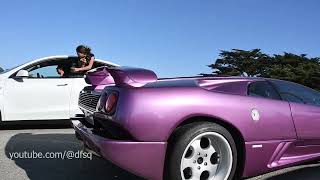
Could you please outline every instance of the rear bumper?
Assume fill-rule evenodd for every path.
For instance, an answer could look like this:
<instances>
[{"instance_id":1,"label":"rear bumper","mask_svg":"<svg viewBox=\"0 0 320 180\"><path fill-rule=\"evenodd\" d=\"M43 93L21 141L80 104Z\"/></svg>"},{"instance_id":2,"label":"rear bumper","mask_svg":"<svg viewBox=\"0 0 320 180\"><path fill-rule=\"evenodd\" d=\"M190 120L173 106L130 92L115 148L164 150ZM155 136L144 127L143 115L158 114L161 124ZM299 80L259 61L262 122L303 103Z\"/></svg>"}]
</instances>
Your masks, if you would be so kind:
<instances>
[{"instance_id":1,"label":"rear bumper","mask_svg":"<svg viewBox=\"0 0 320 180\"><path fill-rule=\"evenodd\" d=\"M73 126L76 132L81 138L86 145L104 158L109 160L120 167L139 176L152 180L163 180L163 174L167 142L141 142L127 141L115 140L102 137L93 133L90 128L88 128L78 121L73 121Z\"/></svg>"}]
</instances>

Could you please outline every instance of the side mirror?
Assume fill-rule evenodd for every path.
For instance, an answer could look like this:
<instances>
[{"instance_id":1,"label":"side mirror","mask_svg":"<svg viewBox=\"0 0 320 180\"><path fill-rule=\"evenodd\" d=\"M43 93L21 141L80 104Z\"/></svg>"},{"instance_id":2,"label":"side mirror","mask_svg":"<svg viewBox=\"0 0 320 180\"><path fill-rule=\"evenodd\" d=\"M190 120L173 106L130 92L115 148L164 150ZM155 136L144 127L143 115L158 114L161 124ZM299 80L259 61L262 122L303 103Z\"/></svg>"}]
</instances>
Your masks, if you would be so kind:
<instances>
[{"instance_id":1,"label":"side mirror","mask_svg":"<svg viewBox=\"0 0 320 180\"><path fill-rule=\"evenodd\" d=\"M18 71L18 73L16 75L17 78L24 78L29 77L29 72L26 70L22 70Z\"/></svg>"}]
</instances>

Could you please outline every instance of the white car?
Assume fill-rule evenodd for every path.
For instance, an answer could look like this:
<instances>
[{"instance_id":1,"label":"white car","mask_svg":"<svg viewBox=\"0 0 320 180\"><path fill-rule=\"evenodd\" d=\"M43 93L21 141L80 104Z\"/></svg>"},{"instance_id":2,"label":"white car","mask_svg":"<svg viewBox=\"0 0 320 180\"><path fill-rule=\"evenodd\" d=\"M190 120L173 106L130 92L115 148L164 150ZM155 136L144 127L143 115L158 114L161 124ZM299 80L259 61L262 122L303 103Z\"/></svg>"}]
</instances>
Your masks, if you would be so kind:
<instances>
[{"instance_id":1,"label":"white car","mask_svg":"<svg viewBox=\"0 0 320 180\"><path fill-rule=\"evenodd\" d=\"M35 120L63 120L72 119L76 115L82 113L78 106L78 99L80 91L87 85L83 77L84 76L74 76L60 77L56 69L57 69L58 65L68 63L76 57L72 56L52 56L35 60L0 73L0 121L12 121ZM119 65L106 61L96 59L95 61L94 68L102 66L117 66Z\"/></svg>"}]
</instances>

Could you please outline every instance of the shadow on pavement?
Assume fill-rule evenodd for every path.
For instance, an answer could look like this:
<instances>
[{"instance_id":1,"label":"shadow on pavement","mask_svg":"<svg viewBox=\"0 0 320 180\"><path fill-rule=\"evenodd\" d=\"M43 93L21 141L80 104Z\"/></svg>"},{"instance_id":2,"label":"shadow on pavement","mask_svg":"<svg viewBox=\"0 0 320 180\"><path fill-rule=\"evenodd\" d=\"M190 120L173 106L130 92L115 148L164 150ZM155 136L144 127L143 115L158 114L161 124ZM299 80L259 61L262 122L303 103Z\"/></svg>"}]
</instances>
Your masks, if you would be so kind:
<instances>
[{"instance_id":1,"label":"shadow on pavement","mask_svg":"<svg viewBox=\"0 0 320 180\"><path fill-rule=\"evenodd\" d=\"M288 172L284 174L282 174L272 177L265 179L268 180L319 180L320 178L320 165L314 165L316 166L309 167L305 167L301 168Z\"/></svg>"},{"instance_id":2,"label":"shadow on pavement","mask_svg":"<svg viewBox=\"0 0 320 180\"><path fill-rule=\"evenodd\" d=\"M14 163L25 171L29 179L34 180L54 180L59 179L63 180L70 179L85 180L89 179L96 180L143 180L143 179L135 176L103 159L93 156L93 160L87 159L74 159L70 160L54 159L23 159L13 158ZM70 151L77 152L82 150L82 143L78 140L77 140L73 134L39 134L21 133L11 137L5 147L5 155L10 159L10 154L17 152L23 153L24 152L41 152L44 154L48 152L59 152ZM320 165L309 165L287 172L282 175L280 171L273 173L278 175L266 178L259 178L257 179L274 180L320 180Z\"/></svg>"},{"instance_id":3,"label":"shadow on pavement","mask_svg":"<svg viewBox=\"0 0 320 180\"><path fill-rule=\"evenodd\" d=\"M13 130L32 129L55 129L68 128L72 128L71 121L69 120L51 120L41 121L36 120L38 121L15 121L9 122L11 121L5 122L1 121L0 124L0 130Z\"/></svg>"},{"instance_id":4,"label":"shadow on pavement","mask_svg":"<svg viewBox=\"0 0 320 180\"><path fill-rule=\"evenodd\" d=\"M60 180L70 179L85 180L89 179L98 180L143 180L119 168L107 161L93 156L93 159L75 159L71 160L53 159L13 159L16 165L23 169L31 180L42 180L44 179L51 180L62 179ZM14 152L41 152L44 154L47 152L58 152L71 151L76 152L82 150L82 144L77 140L73 134L38 134L22 133L14 136L7 142L5 149L5 154L9 159Z\"/></svg>"}]
</instances>

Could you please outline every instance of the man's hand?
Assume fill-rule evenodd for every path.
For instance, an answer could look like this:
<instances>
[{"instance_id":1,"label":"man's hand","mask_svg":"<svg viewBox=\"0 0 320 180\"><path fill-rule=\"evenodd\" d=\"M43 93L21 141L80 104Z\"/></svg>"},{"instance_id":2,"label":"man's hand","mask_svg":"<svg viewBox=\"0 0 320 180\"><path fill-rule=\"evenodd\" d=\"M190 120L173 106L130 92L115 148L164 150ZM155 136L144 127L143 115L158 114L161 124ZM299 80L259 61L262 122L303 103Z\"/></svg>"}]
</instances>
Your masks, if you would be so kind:
<instances>
[{"instance_id":1,"label":"man's hand","mask_svg":"<svg viewBox=\"0 0 320 180\"><path fill-rule=\"evenodd\" d=\"M64 72L65 73L62 69L57 69L58 73L61 77L64 76Z\"/></svg>"},{"instance_id":2,"label":"man's hand","mask_svg":"<svg viewBox=\"0 0 320 180\"><path fill-rule=\"evenodd\" d=\"M85 58L81 58L80 61L84 63L86 63L87 62Z\"/></svg>"},{"instance_id":3,"label":"man's hand","mask_svg":"<svg viewBox=\"0 0 320 180\"><path fill-rule=\"evenodd\" d=\"M73 72L79 72L81 70L78 68L72 67L71 70Z\"/></svg>"}]
</instances>

